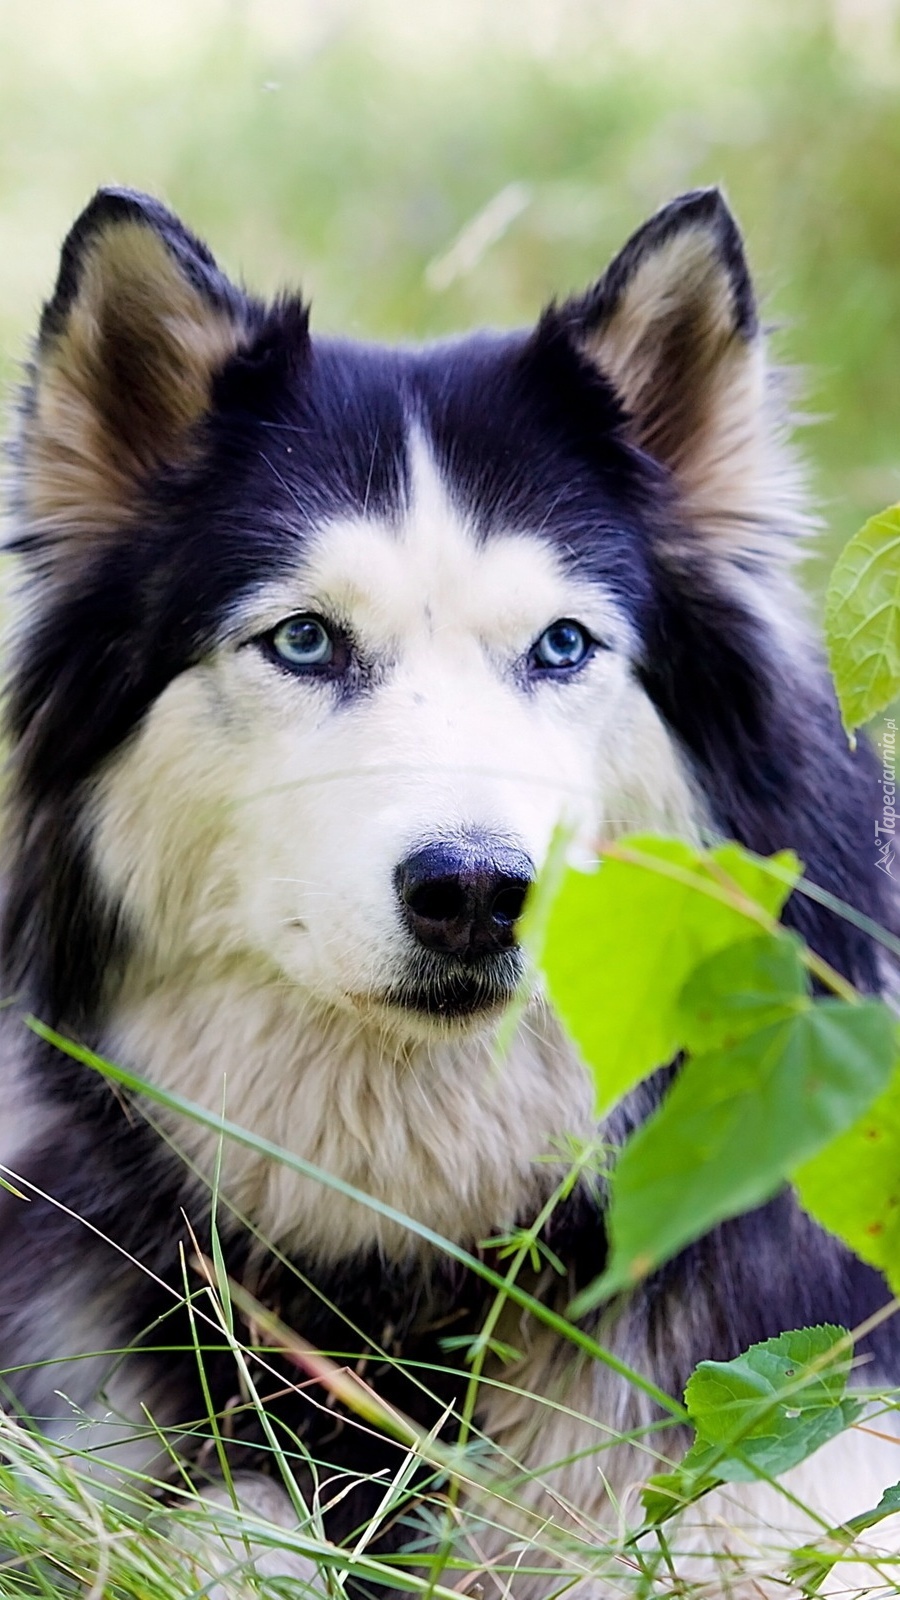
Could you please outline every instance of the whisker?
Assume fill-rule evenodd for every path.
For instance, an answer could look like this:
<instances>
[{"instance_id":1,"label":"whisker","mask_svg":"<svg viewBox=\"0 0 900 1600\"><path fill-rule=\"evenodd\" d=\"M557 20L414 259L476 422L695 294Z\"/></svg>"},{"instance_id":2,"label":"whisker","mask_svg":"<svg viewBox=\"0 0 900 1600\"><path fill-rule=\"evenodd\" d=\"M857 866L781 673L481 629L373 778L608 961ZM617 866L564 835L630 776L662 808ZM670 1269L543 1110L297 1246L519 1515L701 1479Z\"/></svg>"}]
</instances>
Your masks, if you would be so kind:
<instances>
[{"instance_id":1,"label":"whisker","mask_svg":"<svg viewBox=\"0 0 900 1600\"><path fill-rule=\"evenodd\" d=\"M363 515L366 515L368 511L370 495L378 449L380 438L380 430L376 424L376 429L369 466L364 498L363 509Z\"/></svg>"}]
</instances>

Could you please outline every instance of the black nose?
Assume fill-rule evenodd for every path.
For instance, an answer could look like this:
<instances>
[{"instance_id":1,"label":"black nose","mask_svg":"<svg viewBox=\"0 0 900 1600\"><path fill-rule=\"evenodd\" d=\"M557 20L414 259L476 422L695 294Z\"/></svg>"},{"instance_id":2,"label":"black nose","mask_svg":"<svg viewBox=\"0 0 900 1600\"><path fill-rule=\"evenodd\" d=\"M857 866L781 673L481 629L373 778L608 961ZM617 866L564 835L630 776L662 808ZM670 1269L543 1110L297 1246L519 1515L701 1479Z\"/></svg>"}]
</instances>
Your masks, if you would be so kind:
<instances>
[{"instance_id":1,"label":"black nose","mask_svg":"<svg viewBox=\"0 0 900 1600\"><path fill-rule=\"evenodd\" d=\"M524 852L498 842L461 840L426 845L409 856L398 868L395 875L396 886L409 927L420 944L433 951L472 957L508 948L515 944L515 924L522 911L526 894L534 878L534 865Z\"/></svg>"}]
</instances>

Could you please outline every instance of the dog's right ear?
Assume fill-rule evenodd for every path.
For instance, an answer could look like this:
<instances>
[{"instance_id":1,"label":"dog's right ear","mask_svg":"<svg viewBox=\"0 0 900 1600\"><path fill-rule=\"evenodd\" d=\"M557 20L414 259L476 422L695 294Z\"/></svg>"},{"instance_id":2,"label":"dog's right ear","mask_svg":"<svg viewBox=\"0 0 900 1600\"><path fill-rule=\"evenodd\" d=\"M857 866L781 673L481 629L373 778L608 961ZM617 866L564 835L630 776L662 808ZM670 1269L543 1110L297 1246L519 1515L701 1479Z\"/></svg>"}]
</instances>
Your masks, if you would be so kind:
<instances>
[{"instance_id":1,"label":"dog's right ear","mask_svg":"<svg viewBox=\"0 0 900 1600\"><path fill-rule=\"evenodd\" d=\"M782 375L770 365L740 231L720 191L712 189L688 192L665 206L636 232L592 289L546 314L543 328L563 337L611 387L622 406L627 437L668 471L683 513L663 549L672 554L703 549L714 558L770 571L797 555L796 535L808 529L802 478L786 440ZM686 543L681 524L691 532Z\"/></svg>"},{"instance_id":2,"label":"dog's right ear","mask_svg":"<svg viewBox=\"0 0 900 1600\"><path fill-rule=\"evenodd\" d=\"M207 248L155 199L125 190L100 190L75 223L64 244L56 289L42 316L18 451L18 502L24 525L17 543L45 565L59 547L77 545L85 556L106 533L122 528L134 510L141 483L156 469L188 463L196 447L198 425L210 407L213 381L230 359L251 343L263 311L221 273Z\"/></svg>"}]
</instances>

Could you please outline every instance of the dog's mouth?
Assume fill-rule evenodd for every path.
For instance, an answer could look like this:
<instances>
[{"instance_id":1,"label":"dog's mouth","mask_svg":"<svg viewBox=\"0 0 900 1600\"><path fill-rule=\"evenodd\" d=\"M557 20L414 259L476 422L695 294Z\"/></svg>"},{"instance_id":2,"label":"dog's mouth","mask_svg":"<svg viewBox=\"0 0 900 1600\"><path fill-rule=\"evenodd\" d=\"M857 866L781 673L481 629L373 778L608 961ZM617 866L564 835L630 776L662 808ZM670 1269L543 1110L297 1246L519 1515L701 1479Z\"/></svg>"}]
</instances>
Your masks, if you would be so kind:
<instances>
[{"instance_id":1,"label":"dog's mouth","mask_svg":"<svg viewBox=\"0 0 900 1600\"><path fill-rule=\"evenodd\" d=\"M451 956L439 957L420 955L403 978L383 993L380 999L384 1006L436 1020L455 1021L484 1017L501 1010L511 1002L524 979L526 968L521 949L514 948L464 959Z\"/></svg>"}]
</instances>

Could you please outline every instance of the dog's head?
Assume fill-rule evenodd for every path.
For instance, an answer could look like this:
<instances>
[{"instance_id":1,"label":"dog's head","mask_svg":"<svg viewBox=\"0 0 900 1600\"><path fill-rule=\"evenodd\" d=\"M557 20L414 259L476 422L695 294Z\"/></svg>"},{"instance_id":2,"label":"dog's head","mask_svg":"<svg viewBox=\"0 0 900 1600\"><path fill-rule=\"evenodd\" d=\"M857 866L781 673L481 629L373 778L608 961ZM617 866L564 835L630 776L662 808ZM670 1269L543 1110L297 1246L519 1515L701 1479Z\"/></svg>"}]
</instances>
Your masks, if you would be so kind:
<instances>
[{"instance_id":1,"label":"dog's head","mask_svg":"<svg viewBox=\"0 0 900 1600\"><path fill-rule=\"evenodd\" d=\"M677 199L640 230L592 290L546 312L534 330L393 351L310 337L305 309L293 298L265 306L228 281L200 242L153 200L109 190L95 198L66 240L56 292L44 311L19 440L15 543L27 567L9 713L15 768L7 940L21 981L53 1018L90 1016L124 961L139 962L149 977L250 965L325 1004L386 1016L411 1032L483 1017L508 1000L520 976L516 919L560 819L588 851L600 834L638 823L685 831L723 823L723 794L757 758L769 689L760 654L778 652L781 557L798 520L739 234L721 196L710 190Z\"/></svg>"}]
</instances>

